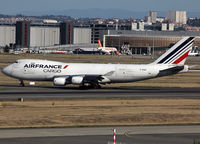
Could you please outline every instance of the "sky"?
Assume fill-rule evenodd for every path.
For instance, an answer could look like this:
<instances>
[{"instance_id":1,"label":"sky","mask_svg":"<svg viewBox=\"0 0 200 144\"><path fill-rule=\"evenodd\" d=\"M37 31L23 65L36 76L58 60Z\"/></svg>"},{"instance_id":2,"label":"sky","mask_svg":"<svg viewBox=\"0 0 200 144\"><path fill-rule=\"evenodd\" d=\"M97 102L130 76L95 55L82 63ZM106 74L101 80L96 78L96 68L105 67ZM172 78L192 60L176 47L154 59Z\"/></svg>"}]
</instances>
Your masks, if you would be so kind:
<instances>
[{"instance_id":1,"label":"sky","mask_svg":"<svg viewBox=\"0 0 200 144\"><path fill-rule=\"evenodd\" d=\"M179 10L185 10L188 12L199 12L200 10L200 0L0 0L0 13L3 14L19 14L24 12L25 11L29 11L36 12L64 10L75 9L89 9L93 8L112 9L120 9L134 11L140 11L138 12L153 10L158 11Z\"/></svg>"}]
</instances>

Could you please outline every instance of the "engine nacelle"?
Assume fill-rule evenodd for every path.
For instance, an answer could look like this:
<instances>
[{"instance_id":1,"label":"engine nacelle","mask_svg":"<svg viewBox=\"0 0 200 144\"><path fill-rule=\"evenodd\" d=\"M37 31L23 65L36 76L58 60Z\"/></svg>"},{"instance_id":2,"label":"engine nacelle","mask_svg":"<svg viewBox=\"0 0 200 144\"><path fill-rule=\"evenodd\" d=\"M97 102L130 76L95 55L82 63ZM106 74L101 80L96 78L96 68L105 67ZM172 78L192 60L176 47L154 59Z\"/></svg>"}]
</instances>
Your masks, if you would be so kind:
<instances>
[{"instance_id":1,"label":"engine nacelle","mask_svg":"<svg viewBox=\"0 0 200 144\"><path fill-rule=\"evenodd\" d=\"M53 80L54 85L61 86L67 85L66 84L66 78L64 77L57 77L59 78L54 78L54 82Z\"/></svg>"},{"instance_id":2,"label":"engine nacelle","mask_svg":"<svg viewBox=\"0 0 200 144\"><path fill-rule=\"evenodd\" d=\"M83 80L83 76L73 76L71 79L72 84L77 84L78 85L82 84Z\"/></svg>"}]
</instances>

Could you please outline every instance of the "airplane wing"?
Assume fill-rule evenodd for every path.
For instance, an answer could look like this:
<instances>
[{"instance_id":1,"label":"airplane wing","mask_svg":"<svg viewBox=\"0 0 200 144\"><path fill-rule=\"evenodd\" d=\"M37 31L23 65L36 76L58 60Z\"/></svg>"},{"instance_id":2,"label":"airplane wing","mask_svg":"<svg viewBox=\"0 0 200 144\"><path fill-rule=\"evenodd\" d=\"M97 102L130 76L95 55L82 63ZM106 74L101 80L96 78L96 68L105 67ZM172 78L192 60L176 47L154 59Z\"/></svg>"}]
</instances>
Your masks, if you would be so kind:
<instances>
[{"instance_id":1,"label":"airplane wing","mask_svg":"<svg viewBox=\"0 0 200 144\"><path fill-rule=\"evenodd\" d=\"M115 71L111 71L103 75L94 75L96 74L92 75L85 75L84 78L84 82L87 83L99 83L110 82L110 80L106 77L109 76L113 75Z\"/></svg>"},{"instance_id":2,"label":"airplane wing","mask_svg":"<svg viewBox=\"0 0 200 144\"><path fill-rule=\"evenodd\" d=\"M97 75L93 74L95 75L84 75L83 83L84 82L85 83L89 83L93 82L98 83L98 81L100 81L104 79L102 76L103 75Z\"/></svg>"},{"instance_id":3,"label":"airplane wing","mask_svg":"<svg viewBox=\"0 0 200 144\"><path fill-rule=\"evenodd\" d=\"M86 74L80 75L82 74L78 75L66 75L54 77L54 84L57 85L72 84L80 84L78 85L86 83L92 84L96 84L110 82L110 80L106 77L111 75L115 72L113 71L111 71L107 73L102 75L100 74Z\"/></svg>"}]
</instances>

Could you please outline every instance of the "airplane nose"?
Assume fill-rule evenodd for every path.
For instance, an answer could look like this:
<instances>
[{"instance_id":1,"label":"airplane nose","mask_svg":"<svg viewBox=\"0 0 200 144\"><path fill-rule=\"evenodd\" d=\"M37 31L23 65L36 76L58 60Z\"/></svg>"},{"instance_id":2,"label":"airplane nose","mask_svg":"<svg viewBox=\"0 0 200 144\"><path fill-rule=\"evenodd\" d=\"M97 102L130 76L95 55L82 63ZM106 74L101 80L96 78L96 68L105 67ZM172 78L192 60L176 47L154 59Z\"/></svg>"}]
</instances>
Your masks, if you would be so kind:
<instances>
[{"instance_id":1,"label":"airplane nose","mask_svg":"<svg viewBox=\"0 0 200 144\"><path fill-rule=\"evenodd\" d=\"M10 66L8 66L4 68L3 67L2 72L6 75L10 75L12 71L12 67Z\"/></svg>"}]
</instances>

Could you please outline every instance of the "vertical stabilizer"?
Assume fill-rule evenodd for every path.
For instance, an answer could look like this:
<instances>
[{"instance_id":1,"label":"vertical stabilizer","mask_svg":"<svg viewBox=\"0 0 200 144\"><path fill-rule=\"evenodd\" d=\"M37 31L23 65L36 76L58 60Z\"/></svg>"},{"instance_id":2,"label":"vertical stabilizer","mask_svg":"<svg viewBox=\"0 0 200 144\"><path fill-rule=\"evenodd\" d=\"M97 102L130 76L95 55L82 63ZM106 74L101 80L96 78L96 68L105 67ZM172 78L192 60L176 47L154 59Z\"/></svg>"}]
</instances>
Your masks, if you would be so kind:
<instances>
[{"instance_id":1,"label":"vertical stabilizer","mask_svg":"<svg viewBox=\"0 0 200 144\"><path fill-rule=\"evenodd\" d=\"M195 37L185 37L179 41L166 52L162 55L155 61L151 64L175 64L184 65L186 58L191 50L192 48L192 46L194 42Z\"/></svg>"},{"instance_id":2,"label":"vertical stabilizer","mask_svg":"<svg viewBox=\"0 0 200 144\"><path fill-rule=\"evenodd\" d=\"M103 48L102 47L100 40L98 40L98 44L99 48Z\"/></svg>"}]
</instances>

